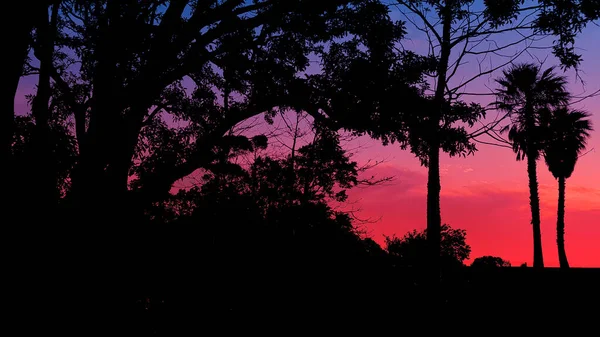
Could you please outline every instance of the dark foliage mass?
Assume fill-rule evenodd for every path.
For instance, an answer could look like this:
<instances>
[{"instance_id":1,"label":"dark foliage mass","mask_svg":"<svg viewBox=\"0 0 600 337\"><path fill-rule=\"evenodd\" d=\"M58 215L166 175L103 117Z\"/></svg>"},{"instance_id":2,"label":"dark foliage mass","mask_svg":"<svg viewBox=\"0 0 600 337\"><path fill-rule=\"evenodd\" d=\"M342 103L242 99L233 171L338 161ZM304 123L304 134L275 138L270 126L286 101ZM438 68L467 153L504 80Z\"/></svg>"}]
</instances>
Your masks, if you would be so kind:
<instances>
[{"instance_id":1,"label":"dark foliage mass","mask_svg":"<svg viewBox=\"0 0 600 337\"><path fill-rule=\"evenodd\" d=\"M397 258L398 264L405 267L423 267L427 265L426 255L427 245L427 230L420 232L414 230L401 238L395 237L386 237L386 250L392 257ZM441 231L441 253L443 265L448 268L462 266L464 261L469 258L471 250L470 246L466 242L466 231L452 228L448 225L444 224Z\"/></svg>"},{"instance_id":2,"label":"dark foliage mass","mask_svg":"<svg viewBox=\"0 0 600 337\"><path fill-rule=\"evenodd\" d=\"M25 317L20 327L35 325L45 333L72 329L80 336L104 330L107 334L178 335L210 331L228 332L245 318L297 326L318 325L314 317L382 317L387 314L408 319L421 312L444 313L448 318L483 300L478 295L493 277L509 282L514 277L507 261L491 256L476 258L469 269L464 266L471 253L465 231L441 223L439 153L462 157L476 153L475 135L468 132L486 116L486 108L461 99L461 88L448 87L463 58L452 65L450 54L475 38L515 28L520 13L533 11L532 32L556 36L553 51L564 67L577 67L583 59L574 52L576 34L600 16L600 6L593 0L538 0L531 7L522 0L486 1L483 12L473 10L473 0L214 0L54 0L15 2L6 12L12 15L4 46L6 94L0 98L0 160L5 170L7 200L2 202L10 254L8 275L15 275L6 289L17 298L13 312L37 311L36 318ZM512 117L507 136L519 160L528 158L536 267L543 267L535 160L543 156L552 174L559 180L558 244L562 267L568 267L564 245L565 179L571 176L591 130L587 113L570 110L565 79L539 66L525 64L506 69L499 85L497 108ZM428 170L427 229L385 238L383 248L362 229L361 222L346 207L352 187L382 183L362 178L363 169L344 148L342 135L371 137L412 152ZM440 53L423 55L402 48L409 28L390 14L393 8L436 19L432 41ZM294 132L290 140L246 125L255 116L272 126L287 115L308 116L306 125L287 126ZM26 75L38 78L26 114L14 115L19 80ZM299 127L314 137L308 140L300 137ZM534 284L539 280L525 271L522 275ZM283 143L284 154L273 150L276 143ZM429 326L440 319L428 313Z\"/></svg>"},{"instance_id":3,"label":"dark foliage mass","mask_svg":"<svg viewBox=\"0 0 600 337\"><path fill-rule=\"evenodd\" d=\"M471 264L472 269L473 268L494 268L507 267L511 267L511 263L508 261L502 259L502 258L494 256L483 256L481 257L475 258Z\"/></svg>"},{"instance_id":4,"label":"dark foliage mass","mask_svg":"<svg viewBox=\"0 0 600 337\"><path fill-rule=\"evenodd\" d=\"M344 190L358 184L356 163L350 161L340 146L337 135L326 130L320 130L313 141L284 158L280 159L257 155L248 167L228 171L226 166L216 167L204 175L202 185L188 190L181 190L167 200L155 204L146 211L149 221L156 225L165 224L173 228L180 228L188 239L195 236L203 250L209 251L212 256L231 261L253 257L259 263L274 259L290 265L304 259L321 263L340 264L344 260L350 262L370 255L368 245L373 245L361 237L348 214L334 210L328 205L327 200L344 201L347 197Z\"/></svg>"}]
</instances>

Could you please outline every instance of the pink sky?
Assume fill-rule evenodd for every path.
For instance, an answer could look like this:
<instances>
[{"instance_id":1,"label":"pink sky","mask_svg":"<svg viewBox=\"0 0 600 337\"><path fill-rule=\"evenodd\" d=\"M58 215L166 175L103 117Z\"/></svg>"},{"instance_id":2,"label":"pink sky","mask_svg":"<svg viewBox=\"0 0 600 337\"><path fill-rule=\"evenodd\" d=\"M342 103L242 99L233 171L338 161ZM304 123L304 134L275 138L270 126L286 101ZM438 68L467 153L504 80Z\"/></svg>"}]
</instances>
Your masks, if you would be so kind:
<instances>
[{"instance_id":1,"label":"pink sky","mask_svg":"<svg viewBox=\"0 0 600 337\"><path fill-rule=\"evenodd\" d=\"M479 144L476 155L465 158L453 158L443 155L441 163L442 181L441 204L443 222L467 230L467 239L472 248L471 258L486 255L494 255L507 259L514 265L525 263L532 265L533 252L526 167L525 162L516 162L514 153L509 149ZM394 175L396 180L388 185L355 190L350 193L351 197L361 209L360 217L380 220L365 226L377 242L383 242L383 235L402 234L413 229L424 229L426 225L426 169L407 151L402 151L395 145L385 147L374 141L365 139L360 142L369 147L357 155L358 161L387 158L387 162L371 172L378 175ZM576 106L591 113L595 129L592 133L587 148L592 151L580 159L571 178L567 180L566 211L566 249L570 264L575 267L600 267L600 135L600 97L592 97ZM538 175L540 186L543 248L546 266L558 266L556 233L557 182L548 171L543 160L538 162ZM600 61L595 60L600 53L600 47L596 40L600 32L600 27L592 26L585 30L576 42L584 58L581 75L585 83L585 87L574 79L574 72L568 72L572 93L591 92L600 89ZM487 90L483 85L493 86L493 82L486 79L468 90ZM551 65L554 60L550 56L546 65Z\"/></svg>"}]
</instances>

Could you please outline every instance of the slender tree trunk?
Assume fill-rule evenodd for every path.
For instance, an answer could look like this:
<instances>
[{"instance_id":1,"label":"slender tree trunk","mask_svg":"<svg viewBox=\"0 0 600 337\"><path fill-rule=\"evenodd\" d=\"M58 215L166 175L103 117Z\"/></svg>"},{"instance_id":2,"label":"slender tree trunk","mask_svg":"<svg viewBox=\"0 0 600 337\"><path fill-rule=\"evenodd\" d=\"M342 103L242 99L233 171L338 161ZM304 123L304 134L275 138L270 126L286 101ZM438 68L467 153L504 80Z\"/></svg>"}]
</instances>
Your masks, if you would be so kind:
<instances>
[{"instance_id":1,"label":"slender tree trunk","mask_svg":"<svg viewBox=\"0 0 600 337\"><path fill-rule=\"evenodd\" d=\"M428 141L430 147L428 153L427 214L427 227L428 257L430 268L430 281L434 284L439 283L441 242L441 220L440 197L441 188L440 177L440 138L439 140L440 121L446 105L445 95L447 70L451 51L451 34L452 12L448 4L444 10L442 40L440 59L438 66L438 72L437 85L434 99L436 104L431 112L430 123L430 135Z\"/></svg>"},{"instance_id":2,"label":"slender tree trunk","mask_svg":"<svg viewBox=\"0 0 600 337\"><path fill-rule=\"evenodd\" d=\"M428 178L427 187L428 191L427 196L427 237L429 249L429 260L432 270L432 277L439 279L440 266L441 238L441 220L440 197L441 188L439 162L440 157L439 150L439 146L430 148L429 155Z\"/></svg>"},{"instance_id":3,"label":"slender tree trunk","mask_svg":"<svg viewBox=\"0 0 600 337\"><path fill-rule=\"evenodd\" d=\"M565 193L566 181L565 177L559 177L558 181L559 183L558 207L557 212L557 241L558 253L560 268L565 269L569 269L569 264L567 259L565 247L564 243L565 239L564 237L565 233L565 223L564 219L565 215Z\"/></svg>"},{"instance_id":4,"label":"slender tree trunk","mask_svg":"<svg viewBox=\"0 0 600 337\"><path fill-rule=\"evenodd\" d=\"M529 180L530 200L530 205L532 217L531 223L533 228L534 254L534 259L533 264L534 268L544 268L542 247L541 232L540 207L538 189L537 172L535 154L530 152L527 156L527 168Z\"/></svg>"}]
</instances>

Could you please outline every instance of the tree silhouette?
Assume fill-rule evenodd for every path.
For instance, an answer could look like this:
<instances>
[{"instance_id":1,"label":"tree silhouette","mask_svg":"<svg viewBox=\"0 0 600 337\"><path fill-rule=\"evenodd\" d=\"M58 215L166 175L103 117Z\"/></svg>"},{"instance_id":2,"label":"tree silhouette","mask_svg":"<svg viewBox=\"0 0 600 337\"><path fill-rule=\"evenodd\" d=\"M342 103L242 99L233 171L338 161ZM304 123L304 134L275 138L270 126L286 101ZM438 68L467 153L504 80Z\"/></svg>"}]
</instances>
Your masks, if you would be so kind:
<instances>
[{"instance_id":1,"label":"tree silhouette","mask_svg":"<svg viewBox=\"0 0 600 337\"><path fill-rule=\"evenodd\" d=\"M41 1L25 1L13 4L10 9L14 21L10 26L10 33L5 41L5 63L7 72L4 77L5 89L0 101L0 160L5 166L6 172L10 175L19 173L13 165L13 160L11 147L15 133L19 131L15 121L15 100L20 80L22 76L31 72L27 66L28 54L32 45L34 28L43 33L52 31L43 26L44 20L48 21L48 8L51 3L57 3L57 1L43 0ZM11 193L19 193L19 184L12 178L7 184L7 190ZM10 210L20 205L20 200L9 198L6 209ZM33 179L46 174L45 172L39 172ZM47 210L51 205L42 205L36 202L36 205L45 206ZM41 140L38 144L47 144L48 142ZM51 200L45 199L46 204L51 203ZM43 80L41 86L44 87Z\"/></svg>"},{"instance_id":2,"label":"tree silhouette","mask_svg":"<svg viewBox=\"0 0 600 337\"><path fill-rule=\"evenodd\" d=\"M554 55L559 59L562 66L566 68L575 68L577 69L582 60L581 55L575 52L575 38L589 22L594 22L600 18L600 2L592 0L568 0L564 1L546 0L538 0L538 5L540 8L540 13L536 21L535 27L544 32L553 34L558 37L554 42L553 49ZM506 8L497 12L502 15L508 14L506 9L510 8L523 3L522 1L514 0L507 2L497 2L494 6ZM487 3L494 3L494 1L487 1Z\"/></svg>"},{"instance_id":3,"label":"tree silhouette","mask_svg":"<svg viewBox=\"0 0 600 337\"><path fill-rule=\"evenodd\" d=\"M547 127L547 137L543 151L544 158L549 170L558 181L558 188L559 192L558 199L557 222L557 244L560 267L565 269L569 267L564 244L565 224L565 191L566 181L572 174L575 168L576 163L586 146L592 128L588 113L581 111L571 110L566 107L561 107L552 111L549 115L549 121L541 127Z\"/></svg>"},{"instance_id":4,"label":"tree silhouette","mask_svg":"<svg viewBox=\"0 0 600 337\"><path fill-rule=\"evenodd\" d=\"M50 151L47 159L47 165L44 169L52 178L50 189L47 202L56 207L69 190L69 177L76 163L76 141L69 131L68 121L53 118L49 123L49 129L45 140ZM13 178L20 181L20 188L14 191L13 198L21 203L25 203L32 200L32 191L38 191L38 180L33 177L40 174L40 168L36 164L39 158L37 156L36 124L31 116L20 116L15 119L15 126L12 147L12 153L14 165L17 172ZM43 210L52 211L48 204ZM49 216L45 212L39 216Z\"/></svg>"},{"instance_id":5,"label":"tree silhouette","mask_svg":"<svg viewBox=\"0 0 600 337\"><path fill-rule=\"evenodd\" d=\"M203 176L201 184L188 190L181 190L167 200L147 209L146 213L150 220L158 224L166 222L183 230L182 236L196 239L207 253L222 263L232 261L241 267L259 263L270 263L274 268L285 260L286 268L303 265L308 268L333 264L346 265L351 262L355 263L370 257L381 257L381 249L373 240L363 240L351 217L346 213L332 209L328 204L329 200L343 201L347 197L343 191L358 184L356 164L349 159L339 143L339 136L327 129L318 129L312 142L299 148L279 160L260 155L246 168L229 161L230 165L215 166ZM188 258L194 258L194 254L190 253Z\"/></svg>"},{"instance_id":6,"label":"tree silhouette","mask_svg":"<svg viewBox=\"0 0 600 337\"><path fill-rule=\"evenodd\" d=\"M534 267L539 268L544 266L541 240L540 213L536 163L543 149L543 133L540 127L540 121L542 114L551 108L568 103L569 95L566 89L566 78L555 74L553 68L542 71L540 66L532 64L517 64L503 71L503 77L496 80L500 87L497 91L497 107L509 113L511 117L511 124L501 130L507 132L518 161L527 158L527 169L529 180L530 206L532 217L531 223L533 228L534 254Z\"/></svg>"},{"instance_id":7,"label":"tree silhouette","mask_svg":"<svg viewBox=\"0 0 600 337\"><path fill-rule=\"evenodd\" d=\"M511 267L511 263L508 261L502 259L502 258L494 256L481 256L483 257L479 257L475 258L471 264L472 269L473 268L494 268L507 267Z\"/></svg>"},{"instance_id":8,"label":"tree silhouette","mask_svg":"<svg viewBox=\"0 0 600 337\"><path fill-rule=\"evenodd\" d=\"M406 296L417 284L405 276L414 270L437 281L424 293L457 312L450 292L468 308L461 292L484 289L460 283L470 251L464 231L441 223L439 159L442 151L453 156L474 153L474 135L467 132L486 112L480 105L464 101L464 87L474 79L453 83L465 55L497 54L512 43L479 49L493 35L518 27L536 35L556 34L554 53L565 67L577 67L581 60L573 48L576 33L600 15L600 2L589 0L539 0L530 5L521 0L485 1L483 10L471 0L232 0L210 1L182 0L23 0L5 7L12 20L5 32L5 93L0 102L0 161L6 168L9 250L26 259L8 259L14 268L9 271L19 303L11 313L47 297L53 309L38 311L50 322L49 312L71 319L67 328L85 324L83 331L124 329L104 314L131 322L126 297L140 293L145 300L139 315L147 326L157 327L170 318L177 330L202 329L235 321L243 316L290 317L302 325L317 316L335 311L351 319L362 314L390 313L378 302L395 303L411 312L440 312L418 293ZM340 129L354 136L366 135L411 150L428 169L427 230L386 239L386 251L364 233L353 213L344 211L349 189L366 182L358 177L362 170L340 142ZM551 170L559 180L558 237L564 224L564 182L573 170L587 134L563 131L556 104L536 87L526 95L506 87L498 106L513 115L515 130L509 132L519 158L537 158L542 150ZM289 153L277 154L271 146L276 136L239 131L250 118L259 117L272 124L277 115L288 113L309 114L313 120L304 132L315 134L309 142L294 141ZM399 5L424 21L432 52L422 56L401 47L408 30L389 10ZM25 75L35 75L38 83L28 99L32 111L15 117L14 106L19 80ZM539 233L539 210L534 161L532 181L532 214L535 232ZM504 264L499 258L483 257L472 264ZM537 82L554 78L538 69ZM437 283L441 265L446 288ZM525 24L515 18L527 11ZM89 302L90 292L100 301ZM304 304L312 305L303 317ZM360 283L359 274L370 281Z\"/></svg>"},{"instance_id":9,"label":"tree silhouette","mask_svg":"<svg viewBox=\"0 0 600 337\"><path fill-rule=\"evenodd\" d=\"M439 256L439 230L441 223L441 215L439 198L441 187L439 172L440 149L452 155L472 154L476 148L472 141L479 135L485 134L497 121L470 134L465 131L464 124L472 127L475 122L485 116L485 110L475 104L466 104L459 98L470 95L464 92L466 86L481 76L489 74L512 63L532 45L538 35L551 34L559 36L552 49L564 67L577 67L582 58L573 51L574 36L588 23L598 18L600 14L600 6L589 2L581 5L576 1L557 2L549 0L541 0L535 5L526 4L522 1L484 1L484 10L474 7L474 0L430 0L426 1L396 0L390 5L396 7L417 30L426 34L429 44L429 55L424 60L435 60L416 74L431 73L434 83L428 102L415 103L421 108L414 110L410 100L403 106L404 114L411 122L399 128L404 135L391 137L401 142L403 148L410 147L428 169L427 217L431 249L430 254L432 270L436 269L436 260ZM506 58L499 64L484 70L479 59L479 72L474 76L454 84L452 79L462 65L470 63L464 57L483 55L483 59L492 54L497 58ZM518 36L513 42L494 41L494 37L514 31ZM524 42L525 47L514 53L504 51ZM493 48L481 48L483 40L495 42ZM569 27L574 30L564 30L563 27ZM382 137L385 143L390 137ZM407 92L397 90L391 92ZM421 58L413 57L415 61ZM378 113L378 118L384 114ZM386 123L390 126L395 123Z\"/></svg>"},{"instance_id":10,"label":"tree silhouette","mask_svg":"<svg viewBox=\"0 0 600 337\"><path fill-rule=\"evenodd\" d=\"M54 1L48 11L48 7L40 8L34 13L35 19L35 31L31 44L35 56L39 61L37 90L31 101L31 114L35 121L33 139L35 158L34 166L47 168L32 177L38 189L38 193L33 196L31 201L40 208L53 210L56 199L53 194L56 183L56 169L52 167L53 162L51 158L52 154L50 131L50 123L53 106L52 95L51 75L54 61L57 57L55 50L55 44L59 36L59 11L60 1Z\"/></svg>"},{"instance_id":11,"label":"tree silhouette","mask_svg":"<svg viewBox=\"0 0 600 337\"><path fill-rule=\"evenodd\" d=\"M396 44L405 33L404 23L390 24L377 30L377 44L367 44L359 40L352 40L334 44L324 56L324 75L312 77L319 86L327 88L325 110L344 127L364 132L383 141L384 145L397 142L402 149L410 149L429 170L428 197L428 224L431 248L430 255L432 271L436 269L439 256L439 232L441 221L439 206L439 155L440 149L452 155L465 155L474 151L476 147L470 142L464 127L456 124L461 123L472 126L475 121L484 114L484 110L476 104L467 104L459 100L445 100L446 74L449 64L451 22L461 6L445 5L438 1L430 5L437 10L443 7L439 12L446 20L444 40L433 43L442 46L442 55L420 56L412 52L397 48ZM425 78L426 73L436 73L436 87L431 89Z\"/></svg>"},{"instance_id":12,"label":"tree silhouette","mask_svg":"<svg viewBox=\"0 0 600 337\"><path fill-rule=\"evenodd\" d=\"M409 267L422 268L428 266L428 250L427 239L428 231L426 229L420 232L414 230L406 234L402 238L394 237L385 237L385 248L390 255L396 258L399 265L405 267ZM466 242L466 231L461 229L454 229L445 223L441 228L441 260L445 268L450 268L463 265L463 261L469 258L471 250L470 246Z\"/></svg>"},{"instance_id":13,"label":"tree silhouette","mask_svg":"<svg viewBox=\"0 0 600 337\"><path fill-rule=\"evenodd\" d=\"M92 208L83 213L103 215L105 210L130 213L128 186L132 167L139 149L155 145L142 143L140 139L166 121L173 119L189 125L181 132L162 132L172 144L187 136L186 151L177 151L177 161L171 157L152 170L152 178L147 176L143 188L148 190L134 195L151 201L166 194L172 183L213 162L212 152L229 129L247 118L270 111L295 107L306 100L305 95L295 94L305 81L300 75L309 65L309 54L320 49L322 44L360 26L359 19L377 15L385 6L365 6L363 1L260 1L251 2L235 1L218 2L164 1L123 2L105 1L64 1L59 12L64 21L64 30L70 32L60 42L61 50L67 57L54 63L51 73L57 90L74 115L79 154L78 166L73 175L73 192L80 207ZM183 87L192 84L192 99Z\"/></svg>"}]
</instances>

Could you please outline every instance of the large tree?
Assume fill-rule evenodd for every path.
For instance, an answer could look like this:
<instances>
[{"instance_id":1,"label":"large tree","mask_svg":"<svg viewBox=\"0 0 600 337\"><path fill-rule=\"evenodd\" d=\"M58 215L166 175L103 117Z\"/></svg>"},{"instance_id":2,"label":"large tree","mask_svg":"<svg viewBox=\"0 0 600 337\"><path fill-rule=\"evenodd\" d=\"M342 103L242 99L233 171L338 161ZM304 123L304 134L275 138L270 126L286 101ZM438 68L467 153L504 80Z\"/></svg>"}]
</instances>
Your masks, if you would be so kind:
<instances>
[{"instance_id":1,"label":"large tree","mask_svg":"<svg viewBox=\"0 0 600 337\"><path fill-rule=\"evenodd\" d=\"M36 115L44 119L47 106L53 113L68 112L73 120L77 151L76 166L70 175L71 187L67 199L76 211L69 214L72 226L56 227L57 241L53 243L79 253L60 257L60 261L71 262L81 256L87 257L84 272L96 281L129 272L127 244L137 238L137 217L145 207L166 197L173 183L200 168L212 169L222 157L248 143L244 138L228 135L230 128L252 116L292 108L303 110L311 101L313 92L303 74L311 63L310 54L320 52L328 41L349 35L365 34L389 22L388 9L377 1L257 0L196 1L188 0L157 1L71 0L61 2L57 21L48 13L44 26L36 34L35 56L40 61L39 72L50 75L51 100L48 106L46 79L36 97ZM54 22L59 22L60 34L53 35ZM130 186L130 181L138 176L143 177L138 184ZM67 236L60 232L61 228L69 228ZM52 38L55 45L44 44ZM78 240L66 240L73 235Z\"/></svg>"},{"instance_id":2,"label":"large tree","mask_svg":"<svg viewBox=\"0 0 600 337\"><path fill-rule=\"evenodd\" d=\"M564 238L565 232L565 193L566 181L572 174L578 159L582 154L585 148L592 129L591 121L588 119L589 114L583 111L571 110L565 107L562 107L551 112L546 124L541 127L547 127L546 139L543 150L544 159L549 170L558 181L557 237L558 254L560 267L567 269L569 265L566 254Z\"/></svg>"},{"instance_id":3,"label":"large tree","mask_svg":"<svg viewBox=\"0 0 600 337\"><path fill-rule=\"evenodd\" d=\"M544 268L541 235L540 204L539 200L537 174L537 162L543 150L544 134L541 122L544 114L551 109L567 104L570 96L566 88L567 82L566 77L554 74L554 67L542 71L541 66L533 64L517 64L503 71L503 77L497 80L500 87L497 92L498 100L497 105L499 109L506 111L510 114L512 123L504 128L503 131L508 131L508 137L512 144L513 151L517 154L516 160L527 159L527 170L529 182L529 191L531 215L531 222L533 231L534 263L534 268Z\"/></svg>"},{"instance_id":4,"label":"large tree","mask_svg":"<svg viewBox=\"0 0 600 337\"><path fill-rule=\"evenodd\" d=\"M10 23L10 33L6 34L6 39L4 43L5 50L5 66L7 70L3 78L5 85L0 100L0 162L3 163L6 175L17 179L9 179L6 185L7 194L11 196L5 205L10 212L15 208L23 205L24 200L18 198L13 194L19 192L19 172L16 168L11 148L15 140L14 138L17 132L15 118L15 99L17 99L17 90L22 76L29 73L27 63L30 50L33 41L34 31L41 32L49 31L42 26L48 21L48 7L53 1L22 1L8 6L12 19ZM45 86L41 80L42 92ZM38 175L25 179L35 179Z\"/></svg>"},{"instance_id":5,"label":"large tree","mask_svg":"<svg viewBox=\"0 0 600 337\"><path fill-rule=\"evenodd\" d=\"M131 165L155 145L144 142L163 125L170 129L172 119L185 126L185 132L176 134L170 130L162 136L186 138L185 150L172 157L162 158L147 176L143 186L144 192L135 194L151 201L165 195L173 183L200 168L212 164L214 147L233 126L249 117L269 111L289 108L306 109L313 93L301 74L310 65L310 53L318 53L326 42L349 33L366 35L368 30L377 30L389 21L387 8L376 1L233 1L179 1L64 1L61 10L66 34L61 40L62 54L70 56L54 62L51 72L54 88L73 113L79 153L78 165L72 180L73 198L87 214L107 215L104 209L127 211L128 182L132 176Z\"/></svg>"}]
</instances>

